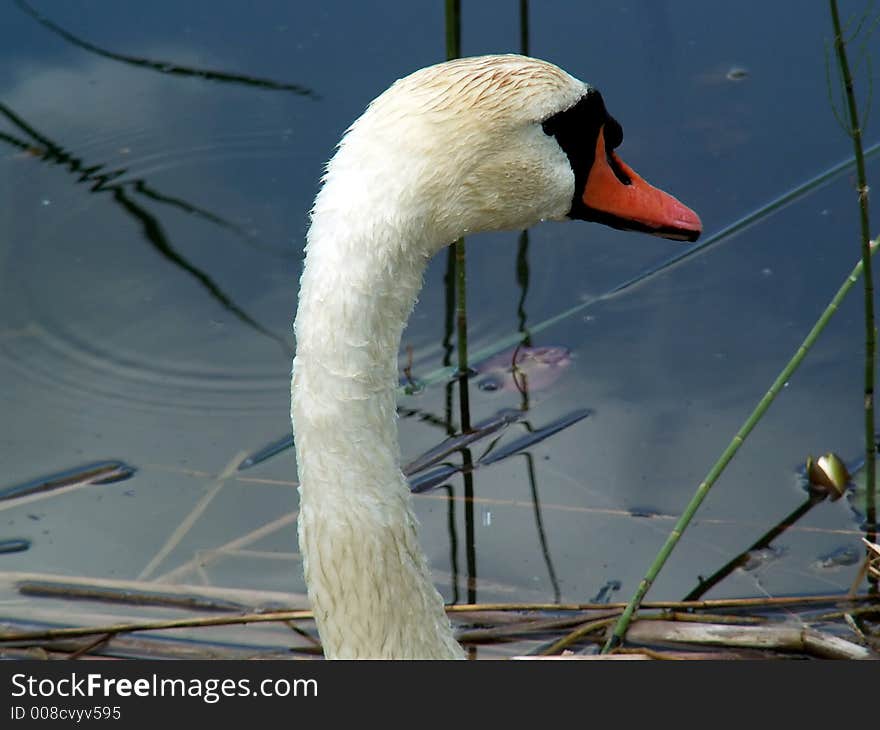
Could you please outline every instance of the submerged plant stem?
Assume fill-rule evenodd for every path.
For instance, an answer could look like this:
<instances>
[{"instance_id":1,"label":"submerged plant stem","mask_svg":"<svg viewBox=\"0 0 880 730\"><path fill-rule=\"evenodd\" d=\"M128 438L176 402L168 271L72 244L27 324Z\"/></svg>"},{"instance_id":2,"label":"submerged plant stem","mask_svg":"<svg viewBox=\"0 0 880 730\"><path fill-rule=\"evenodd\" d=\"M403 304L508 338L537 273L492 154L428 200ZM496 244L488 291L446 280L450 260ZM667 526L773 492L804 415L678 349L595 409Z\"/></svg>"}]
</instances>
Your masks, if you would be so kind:
<instances>
[{"instance_id":1,"label":"submerged plant stem","mask_svg":"<svg viewBox=\"0 0 880 730\"><path fill-rule=\"evenodd\" d=\"M754 551L769 547L778 537L810 511L814 507L825 499L827 495L824 493L812 491L807 500L745 550L736 556L709 577L704 579L700 579L699 584L689 593L685 596L684 601L697 600L712 588L730 575L733 571L747 563L750 554Z\"/></svg>"},{"instance_id":2,"label":"submerged plant stem","mask_svg":"<svg viewBox=\"0 0 880 730\"><path fill-rule=\"evenodd\" d=\"M873 280L871 261L868 198L869 191L865 167L865 157L862 142L862 121L859 116L852 76L850 69L836 0L830 0L830 7L835 36L834 45L844 84L850 135L852 139L856 163L861 232L861 244L864 273L865 347L865 375L864 398L866 514L870 540L876 540L876 505L875 462L876 458L874 400L876 334L875 330Z\"/></svg>"},{"instance_id":3,"label":"submerged plant stem","mask_svg":"<svg viewBox=\"0 0 880 730\"><path fill-rule=\"evenodd\" d=\"M456 283L456 319L460 404L461 426L462 433L467 433L471 430L469 408L468 373L469 372L467 338L466 280L465 239L459 239L454 244L454 252Z\"/></svg>"},{"instance_id":4,"label":"submerged plant stem","mask_svg":"<svg viewBox=\"0 0 880 730\"><path fill-rule=\"evenodd\" d=\"M603 648L603 653L609 652L621 643L635 612L710 489L744 442L816 341L863 270L863 263L860 259L793 356L786 365L701 483L690 502L685 509L617 623L613 632ZM880 243L880 236L869 245L869 254L873 255Z\"/></svg>"}]
</instances>

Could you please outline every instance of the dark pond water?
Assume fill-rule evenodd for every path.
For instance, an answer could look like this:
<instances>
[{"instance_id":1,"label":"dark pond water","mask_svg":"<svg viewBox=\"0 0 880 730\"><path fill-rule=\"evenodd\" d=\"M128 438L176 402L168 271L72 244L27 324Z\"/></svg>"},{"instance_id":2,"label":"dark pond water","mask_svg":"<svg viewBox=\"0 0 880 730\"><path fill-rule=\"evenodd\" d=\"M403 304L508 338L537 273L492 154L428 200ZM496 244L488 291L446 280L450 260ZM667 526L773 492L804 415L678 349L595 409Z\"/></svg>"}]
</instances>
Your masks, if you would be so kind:
<instances>
[{"instance_id":1,"label":"dark pond water","mask_svg":"<svg viewBox=\"0 0 880 730\"><path fill-rule=\"evenodd\" d=\"M323 3L33 1L0 7L0 466L0 488L6 489L84 465L116 460L137 470L127 481L32 492L0 503L0 539L21 548L0 553L1 570L303 593L295 534L295 461L289 449L245 471L234 469L243 457L288 434L291 334L308 212L323 165L344 129L392 80L445 57L443 3ZM497 448L587 409L591 414L520 451L477 468L469 484L457 473L416 498L424 544L443 595L450 601L577 601L628 597L698 484L857 260L857 209L850 170L700 253L610 297L596 298L686 249L686 245L585 224L544 224L527 232L473 236L467 248L469 345L475 362L509 350L516 333L529 330L533 347L550 347L551 376L533 375L527 398L496 372L470 381L470 415L474 424L528 403L524 418L471 447L476 460L500 433ZM596 85L627 134L621 155L642 174L699 211L709 237L851 155L851 146L830 109L824 64L831 22L824 3L634 2L535 2L528 27L529 51ZM861 450L861 299L855 291L715 488L657 583L651 597L679 599L805 501L796 471L808 454L833 450L855 459ZM762 553L713 589L710 597L832 592L849 588L858 565L827 557L859 549L860 519L844 500L819 505ZM404 341L414 378L424 378L446 365L446 254L433 261ZM459 422L457 393L435 377L419 394L403 398L402 452L407 461L438 445ZM521 51L520 17L515 3L463 3L462 54ZM29 603L17 597L3 613L24 615Z\"/></svg>"}]
</instances>

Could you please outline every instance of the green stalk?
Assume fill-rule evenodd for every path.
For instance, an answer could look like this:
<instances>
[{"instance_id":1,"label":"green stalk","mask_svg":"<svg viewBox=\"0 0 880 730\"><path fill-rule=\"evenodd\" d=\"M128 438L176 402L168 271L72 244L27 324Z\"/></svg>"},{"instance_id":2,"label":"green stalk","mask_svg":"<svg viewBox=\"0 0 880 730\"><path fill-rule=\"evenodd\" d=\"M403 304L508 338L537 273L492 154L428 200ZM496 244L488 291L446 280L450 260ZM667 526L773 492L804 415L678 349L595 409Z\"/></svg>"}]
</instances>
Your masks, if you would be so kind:
<instances>
[{"instance_id":1,"label":"green stalk","mask_svg":"<svg viewBox=\"0 0 880 730\"><path fill-rule=\"evenodd\" d=\"M457 352L461 417L462 421L461 426L462 432L470 431L469 404L469 396L467 379L468 367L466 296L466 265L465 256L466 252L464 239L462 238L453 243L450 261L455 273L455 295L456 305L455 310L457 337ZM460 0L445 0L446 53L447 61L461 56L461 25Z\"/></svg>"},{"instance_id":2,"label":"green stalk","mask_svg":"<svg viewBox=\"0 0 880 730\"><path fill-rule=\"evenodd\" d=\"M865 471L867 504L866 517L870 541L876 540L875 431L874 400L876 336L873 298L873 280L871 264L868 198L869 189L866 176L861 124L855 97L853 81L846 52L846 44L844 39L836 0L830 0L830 9L835 33L834 44L844 84L850 133L853 143L856 162L861 231L862 260L864 265L865 355L864 415L865 427Z\"/></svg>"},{"instance_id":3,"label":"green stalk","mask_svg":"<svg viewBox=\"0 0 880 730\"><path fill-rule=\"evenodd\" d=\"M461 43L460 0L445 0L445 28L446 50L446 59L449 60L459 58L461 54Z\"/></svg>"},{"instance_id":4,"label":"green stalk","mask_svg":"<svg viewBox=\"0 0 880 730\"><path fill-rule=\"evenodd\" d=\"M471 431L469 407L469 394L467 333L465 240L461 238L452 244L448 257L447 278L447 297L453 289L451 280L454 276L455 317L457 340L457 368L459 391L460 426L462 434ZM466 447L462 452L464 480L465 514L465 546L468 572L467 593L469 602L476 602L477 572L475 538L474 499L473 476L471 472L472 454ZM446 56L448 60L461 57L461 25L460 0L445 0Z\"/></svg>"},{"instance_id":5,"label":"green stalk","mask_svg":"<svg viewBox=\"0 0 880 730\"><path fill-rule=\"evenodd\" d=\"M812 328L794 355L786 365L699 486L695 494L676 524L615 626L613 633L603 648L603 653L609 652L621 643L632 617L699 507L722 472L800 364L831 318L850 289L863 271L863 262L859 261ZM880 243L880 237L869 243L869 256L873 254Z\"/></svg>"},{"instance_id":6,"label":"green stalk","mask_svg":"<svg viewBox=\"0 0 880 730\"><path fill-rule=\"evenodd\" d=\"M461 428L462 432L466 433L471 430L469 411L468 368L466 292L465 243L463 238L458 240L453 244L455 257L457 346L460 392Z\"/></svg>"}]
</instances>

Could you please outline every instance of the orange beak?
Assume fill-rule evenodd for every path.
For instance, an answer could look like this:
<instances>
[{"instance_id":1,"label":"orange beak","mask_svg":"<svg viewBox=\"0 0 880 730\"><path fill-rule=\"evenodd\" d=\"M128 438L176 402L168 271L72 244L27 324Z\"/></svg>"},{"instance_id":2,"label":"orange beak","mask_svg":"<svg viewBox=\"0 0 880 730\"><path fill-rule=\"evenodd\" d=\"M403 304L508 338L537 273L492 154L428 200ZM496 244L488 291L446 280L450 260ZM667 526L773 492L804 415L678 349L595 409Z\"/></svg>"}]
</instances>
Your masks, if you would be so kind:
<instances>
[{"instance_id":1,"label":"orange beak","mask_svg":"<svg viewBox=\"0 0 880 730\"><path fill-rule=\"evenodd\" d=\"M619 158L613 150L607 153L603 126L599 131L593 165L582 194L582 201L588 208L600 215L599 221L617 228L642 231L663 237L680 240L695 241L702 232L702 222L697 214L672 196L649 184Z\"/></svg>"}]
</instances>

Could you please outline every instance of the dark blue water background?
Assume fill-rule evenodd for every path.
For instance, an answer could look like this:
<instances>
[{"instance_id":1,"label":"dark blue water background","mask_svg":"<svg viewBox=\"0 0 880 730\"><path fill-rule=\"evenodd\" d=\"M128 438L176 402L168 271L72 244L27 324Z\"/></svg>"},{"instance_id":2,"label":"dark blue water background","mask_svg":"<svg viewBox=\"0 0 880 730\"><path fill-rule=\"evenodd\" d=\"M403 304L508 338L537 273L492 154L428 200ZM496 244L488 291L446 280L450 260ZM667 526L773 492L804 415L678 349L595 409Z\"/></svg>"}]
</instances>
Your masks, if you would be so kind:
<instances>
[{"instance_id":1,"label":"dark blue water background","mask_svg":"<svg viewBox=\"0 0 880 730\"><path fill-rule=\"evenodd\" d=\"M233 469L243 456L288 433L291 332L309 208L325 161L348 124L394 79L445 57L443 3L323 3L33 1L55 30L10 2L0 14L0 488L97 461L119 460L138 469L132 479L0 502L0 539L30 541L29 549L0 554L0 569L304 593L295 532L295 461L290 449L245 472ZM528 426L537 429L581 408L592 415L519 454L474 471L472 515L465 509L461 474L416 500L425 547L447 600L584 601L600 595L627 598L702 478L859 257L856 199L851 171L707 251L616 296L585 306L532 335L532 345L570 348L571 362L555 382L529 393ZM851 146L832 114L825 77L830 20L824 3L535 2L530 13L529 50L597 86L626 133L621 156L643 175L698 210L710 235L850 155ZM678 599L805 500L796 472L808 454L834 450L854 459L861 449L862 303L855 291L712 493L650 595ZM468 239L468 316L471 351L487 348L576 306L682 251L685 245L579 222L534 227L524 250L517 232ZM846 590L857 569L820 558L859 545L859 519L844 500L820 505L776 542L766 561L728 577L709 596L782 595ZM444 365L446 254L434 261L404 339L417 379ZM514 3L465 1L462 18L463 55L520 51L520 20ZM401 430L403 456L413 458L446 438L447 389L438 381L400 405L434 418L408 417ZM472 422L524 403L516 389L479 389L473 381L470 392ZM204 78L185 69L210 69L247 78ZM528 433L517 423L504 432L502 444ZM21 598L9 612L28 612Z\"/></svg>"}]
</instances>

